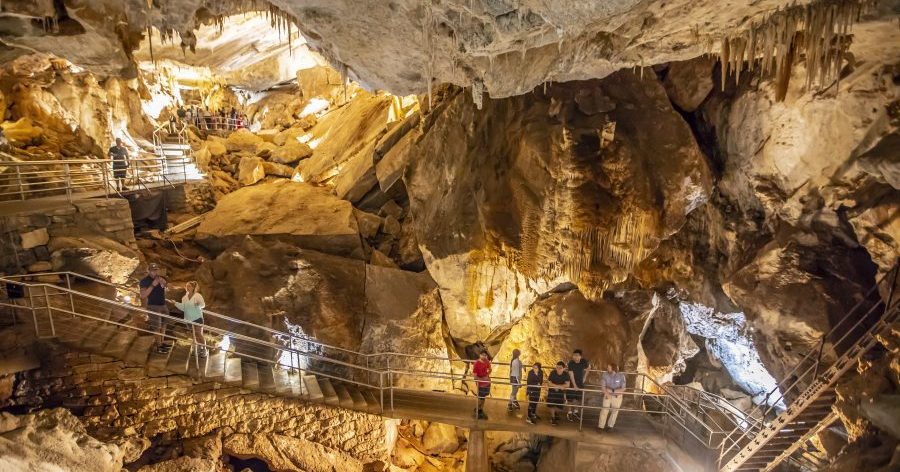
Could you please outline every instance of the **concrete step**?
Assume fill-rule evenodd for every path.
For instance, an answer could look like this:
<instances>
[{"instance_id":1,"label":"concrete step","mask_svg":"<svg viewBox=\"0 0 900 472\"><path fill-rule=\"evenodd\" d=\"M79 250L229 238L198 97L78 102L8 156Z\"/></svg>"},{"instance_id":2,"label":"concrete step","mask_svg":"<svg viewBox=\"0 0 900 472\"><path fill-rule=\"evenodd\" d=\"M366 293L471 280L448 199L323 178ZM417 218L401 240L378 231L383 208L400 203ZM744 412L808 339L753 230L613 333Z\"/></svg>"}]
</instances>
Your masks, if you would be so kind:
<instances>
[{"instance_id":1,"label":"concrete step","mask_svg":"<svg viewBox=\"0 0 900 472\"><path fill-rule=\"evenodd\" d=\"M347 384L346 387L352 401L352 408L358 410L367 411L368 404L365 398L356 385L351 385Z\"/></svg>"},{"instance_id":2,"label":"concrete step","mask_svg":"<svg viewBox=\"0 0 900 472\"><path fill-rule=\"evenodd\" d=\"M259 384L259 390L268 393L274 393L276 390L275 374L271 365L262 364L258 364Z\"/></svg>"},{"instance_id":3,"label":"concrete step","mask_svg":"<svg viewBox=\"0 0 900 472\"><path fill-rule=\"evenodd\" d=\"M155 341L155 337L150 335L141 335L134 340L126 353L125 358L126 362L134 365L138 365L142 366L146 365L150 351L153 347Z\"/></svg>"},{"instance_id":4,"label":"concrete step","mask_svg":"<svg viewBox=\"0 0 900 472\"><path fill-rule=\"evenodd\" d=\"M332 382L336 394L338 398L338 403L341 407L349 409L353 409L355 405L346 385L340 382L334 381L336 382Z\"/></svg>"},{"instance_id":5,"label":"concrete step","mask_svg":"<svg viewBox=\"0 0 900 472\"><path fill-rule=\"evenodd\" d=\"M376 414L381 412L380 397L380 392L374 390L370 390L366 389L362 393L367 403L367 411L371 413L376 413Z\"/></svg>"},{"instance_id":6,"label":"concrete step","mask_svg":"<svg viewBox=\"0 0 900 472\"><path fill-rule=\"evenodd\" d=\"M114 337L117 332L117 326L108 324L101 324L97 329L84 338L81 344L81 347L86 350L94 352L102 352L105 345Z\"/></svg>"},{"instance_id":7,"label":"concrete step","mask_svg":"<svg viewBox=\"0 0 900 472\"><path fill-rule=\"evenodd\" d=\"M201 359L202 364L201 365L202 371L205 378L216 380L223 380L225 375L225 369L226 353L221 351L211 351L205 360Z\"/></svg>"},{"instance_id":8,"label":"concrete step","mask_svg":"<svg viewBox=\"0 0 900 472\"><path fill-rule=\"evenodd\" d=\"M305 396L311 401L320 402L324 401L324 395L318 382L317 378L313 375L303 375L302 378L303 384L305 391Z\"/></svg>"},{"instance_id":9,"label":"concrete step","mask_svg":"<svg viewBox=\"0 0 900 472\"><path fill-rule=\"evenodd\" d=\"M146 365L149 373L162 373L166 372L169 359L173 349L171 349L167 352L161 352L155 348L150 350ZM166 341L171 343L171 340Z\"/></svg>"},{"instance_id":10,"label":"concrete step","mask_svg":"<svg viewBox=\"0 0 900 472\"><path fill-rule=\"evenodd\" d=\"M242 372L241 359L235 357L233 358L227 358L225 361L224 382L231 384L242 384Z\"/></svg>"},{"instance_id":11,"label":"concrete step","mask_svg":"<svg viewBox=\"0 0 900 472\"><path fill-rule=\"evenodd\" d=\"M331 381L327 378L323 378L319 379L317 377L317 381L325 403L334 406L340 406L340 400L338 396L334 386Z\"/></svg>"},{"instance_id":12,"label":"concrete step","mask_svg":"<svg viewBox=\"0 0 900 472\"><path fill-rule=\"evenodd\" d=\"M120 329L106 344L103 348L103 352L110 357L119 358L124 358L133 341L137 338L139 332L129 329Z\"/></svg>"},{"instance_id":13,"label":"concrete step","mask_svg":"<svg viewBox=\"0 0 900 472\"><path fill-rule=\"evenodd\" d=\"M275 386L275 393L283 395L293 395L294 391L292 383L292 378L289 372L289 370L281 368L272 369L273 375L273 379Z\"/></svg>"},{"instance_id":14,"label":"concrete step","mask_svg":"<svg viewBox=\"0 0 900 472\"><path fill-rule=\"evenodd\" d=\"M187 374L189 367L189 363L192 358L192 346L188 344L178 344L173 349L169 357L166 369L171 372L179 374Z\"/></svg>"},{"instance_id":15,"label":"concrete step","mask_svg":"<svg viewBox=\"0 0 900 472\"><path fill-rule=\"evenodd\" d=\"M258 366L255 361L242 360L241 365L242 383L245 388L252 389L257 389L259 386L259 379Z\"/></svg>"}]
</instances>

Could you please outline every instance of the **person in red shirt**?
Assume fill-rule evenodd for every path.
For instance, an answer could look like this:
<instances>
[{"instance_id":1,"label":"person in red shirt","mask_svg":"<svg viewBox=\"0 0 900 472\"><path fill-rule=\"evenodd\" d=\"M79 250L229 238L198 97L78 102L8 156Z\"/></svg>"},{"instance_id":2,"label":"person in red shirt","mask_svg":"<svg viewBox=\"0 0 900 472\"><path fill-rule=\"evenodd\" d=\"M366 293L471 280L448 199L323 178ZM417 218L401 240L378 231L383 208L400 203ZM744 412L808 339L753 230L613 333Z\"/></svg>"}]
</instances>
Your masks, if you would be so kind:
<instances>
[{"instance_id":1,"label":"person in red shirt","mask_svg":"<svg viewBox=\"0 0 900 472\"><path fill-rule=\"evenodd\" d=\"M481 419L487 419L487 415L483 412L483 406L486 398L490 393L490 387L491 383L490 378L492 367L486 350L482 350L479 355L479 359L474 363L473 370L473 374L476 380L478 400L478 406L475 413L476 418Z\"/></svg>"}]
</instances>

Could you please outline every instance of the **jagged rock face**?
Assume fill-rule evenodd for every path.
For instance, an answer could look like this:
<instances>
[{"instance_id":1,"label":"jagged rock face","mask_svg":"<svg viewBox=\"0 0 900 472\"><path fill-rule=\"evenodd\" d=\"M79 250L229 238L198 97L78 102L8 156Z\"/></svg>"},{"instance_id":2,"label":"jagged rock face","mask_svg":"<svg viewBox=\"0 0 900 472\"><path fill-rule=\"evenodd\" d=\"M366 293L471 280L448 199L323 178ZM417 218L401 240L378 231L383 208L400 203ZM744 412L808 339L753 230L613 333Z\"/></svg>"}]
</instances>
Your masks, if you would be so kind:
<instances>
[{"instance_id":1,"label":"jagged rock face","mask_svg":"<svg viewBox=\"0 0 900 472\"><path fill-rule=\"evenodd\" d=\"M119 472L122 468L124 451L114 444L109 444L99 441L88 435L82 423L65 408L43 410L33 414L18 416L0 412L0 470L67 470L75 472Z\"/></svg>"},{"instance_id":2,"label":"jagged rock face","mask_svg":"<svg viewBox=\"0 0 900 472\"><path fill-rule=\"evenodd\" d=\"M530 96L484 102L484 110L478 112L465 94L449 98L412 152L414 157L405 178L418 239L429 271L441 287L448 325L455 336L471 339L486 336L493 328L518 320L538 294L564 282L574 282L589 299L596 299L610 284L624 281L635 267L664 239L679 231L687 214L706 201L710 185L709 170L684 120L674 112L660 83L653 77L642 78L629 72L621 72L606 80L552 85L545 93L538 89Z\"/></svg>"},{"instance_id":3,"label":"jagged rock face","mask_svg":"<svg viewBox=\"0 0 900 472\"><path fill-rule=\"evenodd\" d=\"M480 82L494 98L524 93L542 83L602 77L620 69L686 59L710 51L718 39L784 5L783 1L767 0L750 4L734 4L724 9L715 1L651 1L625 0L612 3L577 0L512 2L507 0L456 0L424 6L417 0L405 0L362 8L354 1L315 0L225 1L212 4L199 0L160 2L150 9L143 0L67 0L64 11L54 13L53 5L46 2L37 12L30 2L17 1L4 4L8 20L13 23L2 39L9 45L57 54L98 72L113 73L131 70L128 53L136 48L148 24L182 35L180 42L190 47L198 39L193 32L198 22L214 22L213 17L276 7L285 30L288 16L293 17L312 47L336 64L347 64L351 73L373 88L386 89L402 94L425 91L432 77L439 83L448 82L466 86ZM60 15L59 31L32 26L30 18Z\"/></svg>"},{"instance_id":4,"label":"jagged rock face","mask_svg":"<svg viewBox=\"0 0 900 472\"><path fill-rule=\"evenodd\" d=\"M428 275L368 265L361 261L305 250L285 243L266 243L248 238L200 267L197 277L210 308L228 315L283 331L298 325L302 332L323 343L360 352L400 352L444 358L448 356L441 323L441 307L434 283ZM447 371L447 366L440 360L411 361L410 369ZM439 381L397 376L403 385L440 387ZM370 362L373 367L383 364L384 358L375 358ZM363 363L365 359L349 358L353 362ZM344 356L340 351L329 355Z\"/></svg>"}]
</instances>

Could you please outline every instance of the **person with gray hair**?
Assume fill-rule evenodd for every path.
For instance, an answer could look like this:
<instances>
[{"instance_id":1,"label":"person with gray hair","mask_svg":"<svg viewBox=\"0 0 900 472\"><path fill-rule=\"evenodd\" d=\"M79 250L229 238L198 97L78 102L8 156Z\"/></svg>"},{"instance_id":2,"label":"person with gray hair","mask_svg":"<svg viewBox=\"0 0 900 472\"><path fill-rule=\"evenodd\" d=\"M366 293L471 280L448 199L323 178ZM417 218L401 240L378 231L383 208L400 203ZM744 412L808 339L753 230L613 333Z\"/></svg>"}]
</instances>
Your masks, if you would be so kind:
<instances>
[{"instance_id":1,"label":"person with gray hair","mask_svg":"<svg viewBox=\"0 0 900 472\"><path fill-rule=\"evenodd\" d=\"M617 371L617 365L613 362L609 362L607 371L602 374L601 381L601 385L603 392L602 408L599 420L598 427L601 431L614 428L624 395L623 395L626 385L625 374Z\"/></svg>"}]
</instances>

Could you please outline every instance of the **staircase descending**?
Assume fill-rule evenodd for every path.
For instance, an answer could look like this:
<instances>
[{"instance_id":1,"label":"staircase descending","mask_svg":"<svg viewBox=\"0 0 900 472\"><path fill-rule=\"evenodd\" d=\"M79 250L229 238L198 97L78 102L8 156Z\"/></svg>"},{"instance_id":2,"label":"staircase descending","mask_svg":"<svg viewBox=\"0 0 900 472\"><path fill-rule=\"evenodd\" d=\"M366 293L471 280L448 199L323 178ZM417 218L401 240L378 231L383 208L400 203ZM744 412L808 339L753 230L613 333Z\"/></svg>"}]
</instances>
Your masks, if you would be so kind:
<instances>
[{"instance_id":1,"label":"staircase descending","mask_svg":"<svg viewBox=\"0 0 900 472\"><path fill-rule=\"evenodd\" d=\"M163 164L163 174L169 182L185 182L199 178L202 174L196 165L188 139L187 126L183 125L172 130L166 124L154 129L153 136L154 152Z\"/></svg>"},{"instance_id":2,"label":"staircase descending","mask_svg":"<svg viewBox=\"0 0 900 472\"><path fill-rule=\"evenodd\" d=\"M737 428L722 441L719 461L720 469L725 472L742 471L769 471L785 460L808 470L817 470L820 465L817 458L810 450L809 440L821 430L831 425L837 419L831 408L836 399L835 384L841 376L856 365L857 361L876 344L878 335L886 331L900 316L900 304L895 293L899 265L883 277L820 341L817 348L810 351L773 391L769 393L767 404L774 405L782 401L788 406L768 424L757 423L744 430ZM765 417L774 410L771 406L756 414ZM836 359L829 363L828 358Z\"/></svg>"}]
</instances>

